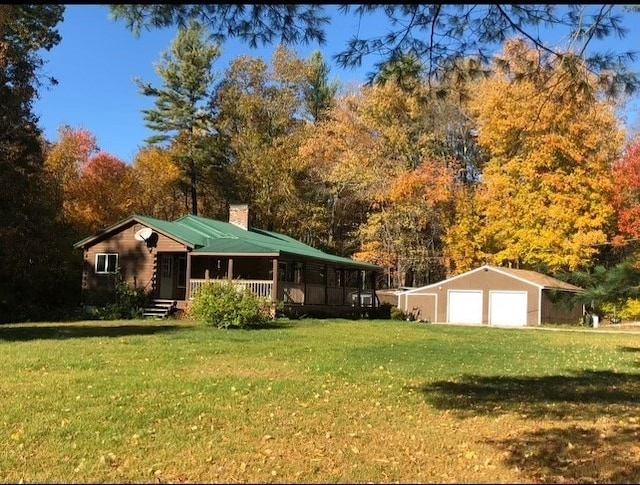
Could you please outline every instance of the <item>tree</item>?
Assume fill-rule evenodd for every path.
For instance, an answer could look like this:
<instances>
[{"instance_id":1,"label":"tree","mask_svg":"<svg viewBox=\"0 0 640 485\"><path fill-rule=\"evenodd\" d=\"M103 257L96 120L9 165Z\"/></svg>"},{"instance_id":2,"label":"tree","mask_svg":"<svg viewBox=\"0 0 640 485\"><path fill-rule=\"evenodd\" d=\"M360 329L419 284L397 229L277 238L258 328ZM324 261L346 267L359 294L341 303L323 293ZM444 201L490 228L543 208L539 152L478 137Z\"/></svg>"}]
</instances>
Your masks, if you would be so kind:
<instances>
[{"instance_id":1,"label":"tree","mask_svg":"<svg viewBox=\"0 0 640 485\"><path fill-rule=\"evenodd\" d=\"M351 37L343 51L334 56L341 67L359 66L365 56L380 54L381 60L376 66L376 71L393 59L411 53L426 61L427 78L456 68L459 58L474 57L484 63L488 62L493 49L512 37L524 37L538 50L546 52L560 62L567 57L578 56L588 69L607 85L610 95L622 90L631 92L638 88L640 80L636 74L628 69L627 63L635 59L635 52L592 52L591 45L594 40L601 40L611 36L624 37L626 31L621 24L623 14L636 13L637 9L614 5L492 4L380 4L352 6L347 4L339 7L339 14L346 15L351 13L365 23L369 15L380 14L387 17L384 33L370 38ZM326 40L325 29L330 21L322 5L255 5L200 4L196 5L111 5L112 18L123 21L138 36L143 28L159 28L175 25L182 26L191 20L204 21L219 43L229 37L237 37L254 47L273 43L279 37L278 43L291 44L317 42L323 46ZM563 38L570 39L570 44L559 50L549 46L540 35L540 26L563 30Z\"/></svg>"},{"instance_id":2,"label":"tree","mask_svg":"<svg viewBox=\"0 0 640 485\"><path fill-rule=\"evenodd\" d=\"M32 102L41 84L39 69L44 65L39 53L54 47L61 39L55 27L62 19L63 5L0 5L0 104L2 111L0 118L0 172L2 176L2 189L0 193L0 306L0 322L17 321L42 317L46 312L74 301L80 284L73 277L74 273L72 249L68 239L68 228L60 224L56 217L60 202L52 188L53 184L44 168L44 144L37 120L32 111ZM57 316L48 313L49 319Z\"/></svg>"},{"instance_id":3,"label":"tree","mask_svg":"<svg viewBox=\"0 0 640 485\"><path fill-rule=\"evenodd\" d=\"M58 131L59 139L50 146L46 153L45 167L54 182L58 197L62 202L62 211L58 214L61 221L72 225L78 237L86 236L87 226L79 224L80 218L73 210L77 205L75 200L78 194L82 171L92 156L98 153L99 149L95 136L87 130L82 128L74 129L69 126L61 126Z\"/></svg>"},{"instance_id":4,"label":"tree","mask_svg":"<svg viewBox=\"0 0 640 485\"><path fill-rule=\"evenodd\" d=\"M600 264L592 269L577 271L563 278L585 289L583 293L577 294L569 301L586 305L599 313L609 310L614 314L618 314L627 307L629 303L637 305L640 294L640 271L637 258L631 257L611 268L606 268Z\"/></svg>"},{"instance_id":5,"label":"tree","mask_svg":"<svg viewBox=\"0 0 640 485\"><path fill-rule=\"evenodd\" d=\"M453 185L456 172L456 163L452 161L447 162L440 160L426 159L416 169L403 173L395 180L390 190L381 197L379 202L380 210L373 213L362 227L361 236L363 250L355 254L354 258L384 266L392 277L394 286L418 286L445 279L443 259L443 237L452 217Z\"/></svg>"},{"instance_id":6,"label":"tree","mask_svg":"<svg viewBox=\"0 0 640 485\"><path fill-rule=\"evenodd\" d=\"M303 167L297 163L297 152L305 129L303 92L307 72L305 62L282 47L273 52L272 69L261 59L242 56L233 60L217 90L213 105L216 110L216 123L222 135L228 142L226 156L234 185L235 199L251 203L254 224L266 229L284 232L296 237L302 229L305 205L300 189L300 181L304 178Z\"/></svg>"},{"instance_id":7,"label":"tree","mask_svg":"<svg viewBox=\"0 0 640 485\"><path fill-rule=\"evenodd\" d=\"M207 108L211 98L215 76L212 71L213 63L221 54L219 46L210 44L207 40L204 28L200 24L192 23L187 27L180 29L169 51L162 53L161 61L156 67L156 71L163 81L163 88L156 88L137 79L142 95L155 97L155 108L143 111L147 126L159 134L151 137L146 141L151 144L170 142L174 145L177 162L187 179L191 198L191 210L194 215L198 215L198 197L199 175L204 165L210 163L214 155L212 151L212 139L214 135L212 114Z\"/></svg>"},{"instance_id":8,"label":"tree","mask_svg":"<svg viewBox=\"0 0 640 485\"><path fill-rule=\"evenodd\" d=\"M483 249L477 257L501 265L512 265L556 271L563 269L574 270L591 266L601 244L608 242L613 229L613 209L610 204L612 185L610 166L619 156L624 136L611 104L606 101L594 101L588 92L576 93L568 100L566 90L573 82L573 72L563 64L538 71L538 77L516 75L529 69L539 54L519 40L506 44L504 54L499 61L509 64L508 75L499 72L479 85L471 105L478 124L478 143L491 154L482 174L482 182L476 194L477 211L482 222L476 241ZM551 83L556 87L552 92L545 90Z\"/></svg>"},{"instance_id":9,"label":"tree","mask_svg":"<svg viewBox=\"0 0 640 485\"><path fill-rule=\"evenodd\" d=\"M612 171L614 187L612 202L617 214L619 238L618 243L623 246L625 239L636 239L640 238L640 143L637 141L632 141L626 148L622 157L614 163Z\"/></svg>"},{"instance_id":10,"label":"tree","mask_svg":"<svg viewBox=\"0 0 640 485\"><path fill-rule=\"evenodd\" d=\"M317 200L321 210L315 215L323 221L324 230L316 235L319 245L340 254L350 255L360 247L355 237L359 227L366 219L367 211L372 205L376 196L401 172L395 159L383 157L385 138L376 135L377 124L363 115L363 106L366 102L366 94L348 93L340 98L324 119L313 128L302 144L299 154L300 165L307 167L307 175L316 181L314 185ZM394 119L391 113L388 119Z\"/></svg>"},{"instance_id":11,"label":"tree","mask_svg":"<svg viewBox=\"0 0 640 485\"><path fill-rule=\"evenodd\" d=\"M394 83L404 91L410 91L415 89L420 85L423 75L423 68L422 64L415 54L400 54L397 58L391 59L383 65L377 73L372 73L369 75L374 84L381 85L390 82Z\"/></svg>"},{"instance_id":12,"label":"tree","mask_svg":"<svg viewBox=\"0 0 640 485\"><path fill-rule=\"evenodd\" d=\"M328 82L328 77L330 69L321 52L315 51L308 60L309 68L308 79L308 83L304 88L304 95L307 109L314 124L325 117L327 111L333 105L338 88L338 82Z\"/></svg>"},{"instance_id":13,"label":"tree","mask_svg":"<svg viewBox=\"0 0 640 485\"><path fill-rule=\"evenodd\" d=\"M438 274L432 261L441 259L442 244L439 229L444 222L438 210L431 210L427 202L422 206L418 190L411 192L408 200L393 196L417 181L427 195L432 189L431 183L437 180L449 185L447 177L440 177L442 168L448 175L455 164L450 162L453 157L444 157L436 142L436 126L446 125L443 118L435 116L441 103L428 95L428 87L418 82L413 90L406 91L394 82L367 87L356 93L349 93L340 97L326 118L311 130L300 151L301 164L310 167L309 173L316 182L317 200L322 201L327 228L322 235L325 246L342 254L352 254L357 251L360 258L383 265L396 275L400 263L400 273L414 271L417 282L429 277L424 273ZM427 251L417 254L418 241L433 243ZM436 235L430 232L436 228ZM417 224L415 217L421 218Z\"/></svg>"},{"instance_id":14,"label":"tree","mask_svg":"<svg viewBox=\"0 0 640 485\"><path fill-rule=\"evenodd\" d=\"M78 227L82 227L85 234L96 233L130 215L134 206L136 193L135 186L130 167L116 157L104 152L101 152L92 157L88 161L82 168L79 181L74 191L70 209L75 218L74 222Z\"/></svg>"},{"instance_id":15,"label":"tree","mask_svg":"<svg viewBox=\"0 0 640 485\"><path fill-rule=\"evenodd\" d=\"M133 211L137 187L131 173L131 167L115 157L99 150L97 139L91 132L82 128L74 129L68 126L62 126L59 130L59 140L51 144L47 152L45 167L52 181L51 187L55 190L63 206L56 217L59 221L70 226L76 238L84 237L88 234L97 232L127 216ZM156 181L162 176L156 174Z\"/></svg>"},{"instance_id":16,"label":"tree","mask_svg":"<svg viewBox=\"0 0 640 485\"><path fill-rule=\"evenodd\" d=\"M148 216L168 220L173 220L188 213L188 205L184 201L187 197L181 186L180 170L175 161L175 157L167 150L156 147L145 147L137 153L132 167L132 175L135 181L134 212Z\"/></svg>"}]
</instances>

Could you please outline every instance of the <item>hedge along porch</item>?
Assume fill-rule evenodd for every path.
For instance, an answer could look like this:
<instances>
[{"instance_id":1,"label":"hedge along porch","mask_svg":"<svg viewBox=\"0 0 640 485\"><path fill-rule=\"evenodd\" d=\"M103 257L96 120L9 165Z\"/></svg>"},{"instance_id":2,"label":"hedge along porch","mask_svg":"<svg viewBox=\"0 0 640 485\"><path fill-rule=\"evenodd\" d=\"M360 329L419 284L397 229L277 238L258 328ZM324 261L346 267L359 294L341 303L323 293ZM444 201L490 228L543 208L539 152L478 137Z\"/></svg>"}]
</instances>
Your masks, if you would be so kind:
<instances>
[{"instance_id":1,"label":"hedge along porch","mask_svg":"<svg viewBox=\"0 0 640 485\"><path fill-rule=\"evenodd\" d=\"M154 298L174 300L179 308L185 308L197 289L208 281L232 280L235 285L248 288L256 295L280 302L291 309L301 312L315 312L333 315L376 308L375 275L381 268L323 252L282 234L249 227L249 213L247 204L230 206L229 223L190 215L171 222L138 215L133 215L95 235L77 242L74 246L83 250L84 258L82 285L84 304L97 305L113 301L114 278L118 276L136 288L142 288Z\"/></svg>"}]
</instances>

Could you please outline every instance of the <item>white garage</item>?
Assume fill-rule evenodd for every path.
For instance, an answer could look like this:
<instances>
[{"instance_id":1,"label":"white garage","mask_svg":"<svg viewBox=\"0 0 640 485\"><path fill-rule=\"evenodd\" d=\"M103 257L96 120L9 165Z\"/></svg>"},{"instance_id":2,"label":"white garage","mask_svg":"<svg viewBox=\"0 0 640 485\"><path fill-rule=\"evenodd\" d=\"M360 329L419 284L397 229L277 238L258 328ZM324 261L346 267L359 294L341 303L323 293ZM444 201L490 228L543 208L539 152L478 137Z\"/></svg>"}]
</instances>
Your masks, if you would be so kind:
<instances>
[{"instance_id":1,"label":"white garage","mask_svg":"<svg viewBox=\"0 0 640 485\"><path fill-rule=\"evenodd\" d=\"M489 325L517 327L526 326L527 324L528 303L527 292L523 291L489 291Z\"/></svg>"},{"instance_id":2,"label":"white garage","mask_svg":"<svg viewBox=\"0 0 640 485\"><path fill-rule=\"evenodd\" d=\"M482 325L483 307L483 291L456 291L452 290L448 292L448 303L449 313L447 322L452 323L478 325Z\"/></svg>"}]
</instances>

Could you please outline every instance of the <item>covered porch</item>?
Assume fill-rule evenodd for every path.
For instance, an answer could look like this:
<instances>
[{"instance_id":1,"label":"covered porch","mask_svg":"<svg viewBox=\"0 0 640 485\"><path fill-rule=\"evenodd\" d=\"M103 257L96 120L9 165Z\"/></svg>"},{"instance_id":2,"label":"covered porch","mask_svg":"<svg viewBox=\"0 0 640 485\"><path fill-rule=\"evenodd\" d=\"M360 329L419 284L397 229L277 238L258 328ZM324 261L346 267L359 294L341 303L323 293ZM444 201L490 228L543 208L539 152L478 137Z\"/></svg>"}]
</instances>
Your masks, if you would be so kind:
<instances>
[{"instance_id":1,"label":"covered porch","mask_svg":"<svg viewBox=\"0 0 640 485\"><path fill-rule=\"evenodd\" d=\"M193 298L199 288L208 283L231 281L236 287L248 289L257 296L269 299L273 302L282 302L285 306L302 310L316 309L335 310L373 309L376 305L375 290L375 271L368 269L362 269L356 261L353 265L333 263L284 255L205 255L188 252L185 254L159 255L161 273L156 294L166 294L170 291L178 306L184 308ZM176 268L175 282L184 281L184 286L172 283L165 270L172 265ZM175 263L165 263L166 259L173 259ZM162 284L164 280L165 286L164 291ZM171 290L166 289L171 284Z\"/></svg>"}]
</instances>

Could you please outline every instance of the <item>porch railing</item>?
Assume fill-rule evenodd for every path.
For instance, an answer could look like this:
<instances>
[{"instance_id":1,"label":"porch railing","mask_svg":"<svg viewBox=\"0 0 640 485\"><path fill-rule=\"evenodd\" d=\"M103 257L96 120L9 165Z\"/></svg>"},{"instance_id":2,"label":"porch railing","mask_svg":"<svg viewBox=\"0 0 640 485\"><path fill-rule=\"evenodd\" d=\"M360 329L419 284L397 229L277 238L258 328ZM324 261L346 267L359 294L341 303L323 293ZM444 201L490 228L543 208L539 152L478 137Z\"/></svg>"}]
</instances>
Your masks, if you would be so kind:
<instances>
[{"instance_id":1,"label":"porch railing","mask_svg":"<svg viewBox=\"0 0 640 485\"><path fill-rule=\"evenodd\" d=\"M238 289L249 289L255 296L266 298L271 298L272 286L273 284L271 280L232 280L234 286ZM194 293L208 282L214 284L226 283L230 280L224 279L211 279L207 280L203 279L191 279L189 290L190 299L193 299Z\"/></svg>"},{"instance_id":2,"label":"porch railing","mask_svg":"<svg viewBox=\"0 0 640 485\"><path fill-rule=\"evenodd\" d=\"M307 284L305 293L305 285L285 282L279 282L278 299L289 304L325 304L325 286ZM358 288L327 287L327 304L332 305L339 305L358 306ZM239 289L248 288L255 296L271 299L273 282L269 280L232 280L235 287ZM227 283L228 279L190 279L189 290L190 299L193 299L194 293L207 282L214 284ZM373 304L373 291L362 289L360 293L360 306L370 308Z\"/></svg>"}]
</instances>

